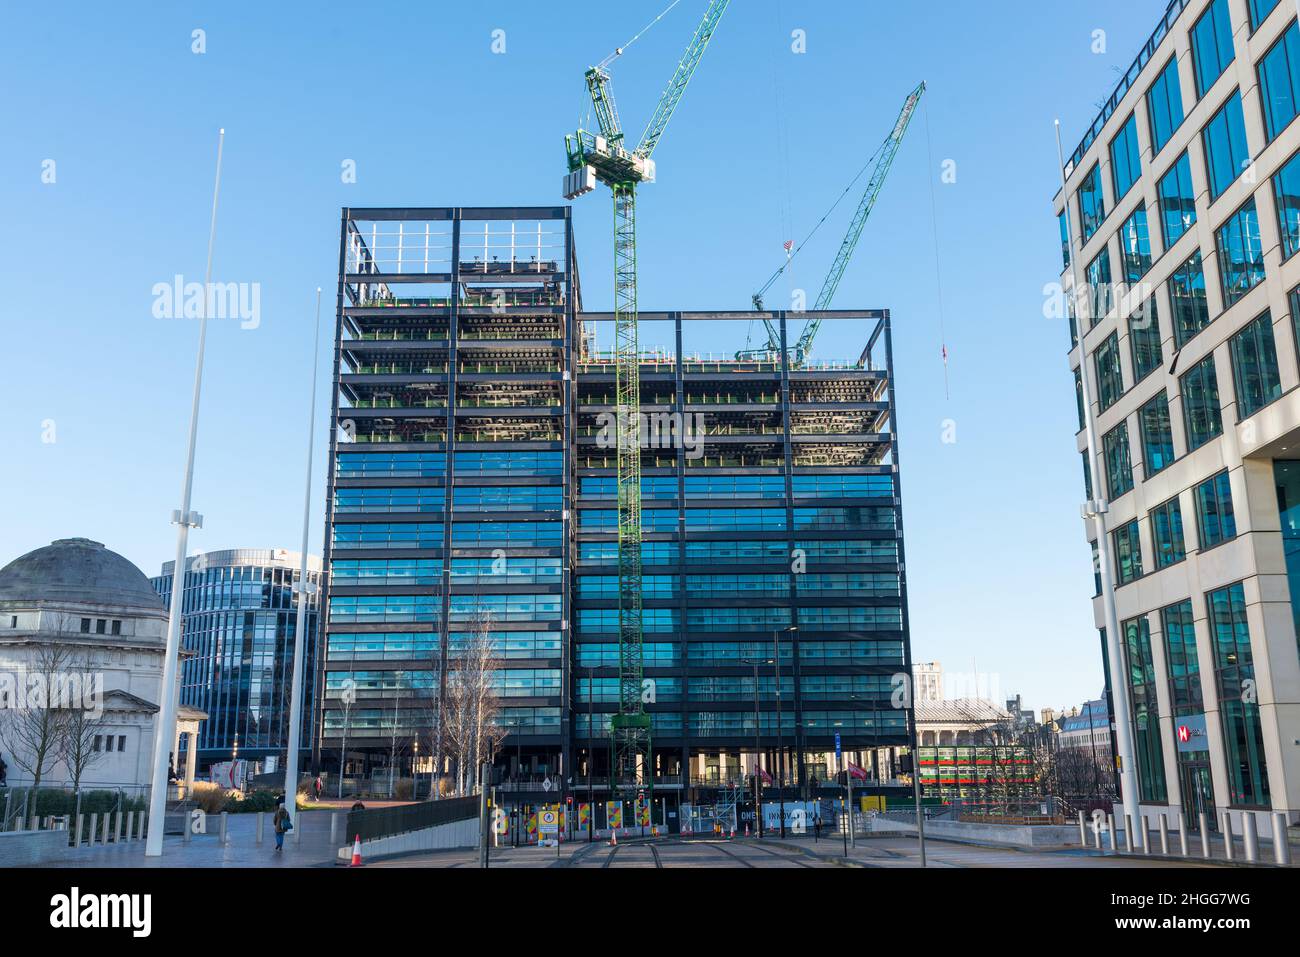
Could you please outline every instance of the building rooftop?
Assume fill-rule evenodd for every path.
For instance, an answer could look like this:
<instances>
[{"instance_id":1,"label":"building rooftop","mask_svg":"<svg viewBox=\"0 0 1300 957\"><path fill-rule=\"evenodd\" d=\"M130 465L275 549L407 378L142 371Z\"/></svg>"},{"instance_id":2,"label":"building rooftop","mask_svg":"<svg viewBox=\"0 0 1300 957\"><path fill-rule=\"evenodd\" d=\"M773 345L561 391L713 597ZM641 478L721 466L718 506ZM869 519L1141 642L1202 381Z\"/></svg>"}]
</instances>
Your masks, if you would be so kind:
<instances>
[{"instance_id":1,"label":"building rooftop","mask_svg":"<svg viewBox=\"0 0 1300 957\"><path fill-rule=\"evenodd\" d=\"M69 538L59 540L21 556L0 569L0 603L34 604L39 603L103 605L157 617L166 617L166 608L143 572L124 557L108 549L101 543L82 538Z\"/></svg>"}]
</instances>

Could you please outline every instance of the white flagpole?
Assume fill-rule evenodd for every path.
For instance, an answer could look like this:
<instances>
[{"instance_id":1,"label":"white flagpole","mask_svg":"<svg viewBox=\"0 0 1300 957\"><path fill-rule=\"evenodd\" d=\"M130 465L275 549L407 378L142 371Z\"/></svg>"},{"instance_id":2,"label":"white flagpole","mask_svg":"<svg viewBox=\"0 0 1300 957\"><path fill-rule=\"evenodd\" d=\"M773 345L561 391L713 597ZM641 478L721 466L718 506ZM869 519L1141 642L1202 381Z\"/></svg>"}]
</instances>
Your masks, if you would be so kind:
<instances>
[{"instance_id":1,"label":"white flagpole","mask_svg":"<svg viewBox=\"0 0 1300 957\"><path fill-rule=\"evenodd\" d=\"M191 501L197 430L201 393L216 222L225 129L220 129L204 284L200 316L199 339L194 378L186 464L183 481L181 509L173 513L173 523L178 526L176 556L173 571L171 600L162 680L159 695L159 710L154 731L154 755L145 856L161 857L165 822L167 788L168 754L175 736L177 705L178 660L181 631L189 528L202 528L202 517L191 510Z\"/></svg>"},{"instance_id":2,"label":"white flagpole","mask_svg":"<svg viewBox=\"0 0 1300 957\"><path fill-rule=\"evenodd\" d=\"M298 825L296 802L299 750L301 734L302 694L307 610L311 595L316 594L317 586L308 582L308 555L311 508L311 485L313 472L314 428L319 361L321 290L319 286L316 291L316 317L314 342L311 355L312 369L304 505L299 580L295 588L298 604L296 618L290 700L290 720L286 766L285 805L294 826Z\"/></svg>"},{"instance_id":3,"label":"white flagpole","mask_svg":"<svg viewBox=\"0 0 1300 957\"><path fill-rule=\"evenodd\" d=\"M1108 502L1099 463L1097 433L1084 340L1083 312L1079 298L1081 287L1078 272L1078 249L1075 244L1060 133L1060 124L1058 119L1055 126L1065 220L1070 251L1071 289L1081 362L1080 375L1093 499L1084 506L1084 515L1093 519L1098 545L1098 567L1105 624L1111 698L1114 715L1122 801L1126 820L1135 825L1135 846L1145 846L1145 829L1139 826L1141 821L1128 684L1120 638L1110 557L1107 524Z\"/></svg>"}]
</instances>

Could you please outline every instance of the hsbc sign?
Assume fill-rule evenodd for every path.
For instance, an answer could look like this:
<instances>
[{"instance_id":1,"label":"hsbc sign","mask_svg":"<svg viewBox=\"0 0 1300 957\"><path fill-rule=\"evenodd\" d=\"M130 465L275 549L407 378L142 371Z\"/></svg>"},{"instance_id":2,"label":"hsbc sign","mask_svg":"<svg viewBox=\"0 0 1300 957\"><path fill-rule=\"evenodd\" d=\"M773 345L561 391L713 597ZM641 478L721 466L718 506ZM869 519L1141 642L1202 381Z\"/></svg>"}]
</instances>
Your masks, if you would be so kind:
<instances>
[{"instance_id":1,"label":"hsbc sign","mask_svg":"<svg viewBox=\"0 0 1300 957\"><path fill-rule=\"evenodd\" d=\"M1174 728L1178 752L1194 752L1208 750L1208 741L1206 721L1204 715L1193 715L1174 719Z\"/></svg>"}]
</instances>

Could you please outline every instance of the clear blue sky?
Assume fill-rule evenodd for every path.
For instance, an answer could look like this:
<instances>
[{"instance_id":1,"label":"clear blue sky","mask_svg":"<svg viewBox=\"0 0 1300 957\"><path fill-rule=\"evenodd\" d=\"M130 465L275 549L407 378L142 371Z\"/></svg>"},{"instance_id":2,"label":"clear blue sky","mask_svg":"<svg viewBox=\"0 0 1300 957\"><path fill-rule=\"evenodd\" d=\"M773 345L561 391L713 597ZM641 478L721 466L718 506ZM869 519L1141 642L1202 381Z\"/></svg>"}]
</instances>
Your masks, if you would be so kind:
<instances>
[{"instance_id":1,"label":"clear blue sky","mask_svg":"<svg viewBox=\"0 0 1300 957\"><path fill-rule=\"evenodd\" d=\"M226 321L211 326L193 503L207 518L190 549L299 546L312 302L318 284L333 302L340 206L560 204L564 135L584 113L583 70L641 28L667 0L584 7L513 0L495 3L170 3L154 9L96 3L10 6L0 41L0 190L6 227L0 266L5 361L0 380L0 564L58 537L92 536L153 573L172 556L197 325L152 317L152 285L203 273L217 128L227 129L214 278L261 284L261 327L248 331ZM1065 326L1042 318L1043 285L1059 278L1053 117L1061 117L1069 151L1164 10L1165 0L927 5L735 0L656 155L660 177L639 203L642 308L741 308L780 260L782 240L803 235L887 133L907 92L923 78L930 89L836 299L837 307L890 307L894 321L914 655L957 671L989 672L1032 707L1067 706L1096 696L1103 678L1090 609L1091 571L1077 506L1082 494ZM615 90L627 128L639 131L706 4L684 0L615 65ZM609 200L598 192L577 202L575 219L586 306L611 308ZM944 398L928 179L947 158L956 161L957 183L936 185L951 396ZM807 248L791 280L815 295L855 197ZM324 455L318 444L312 550L321 548ZM825 336L821 356L856 355L860 344ZM790 52L793 29L806 30L807 53ZM192 30L206 30L206 54L191 53ZM1107 31L1108 53L1090 51L1095 29ZM340 182L345 159L356 160L357 184ZM941 442L944 419L956 421L957 443ZM56 183L41 183L44 160L55 160ZM506 53L491 52L495 29L505 30ZM327 414L327 380L321 383L321 437ZM41 441L52 419L56 442Z\"/></svg>"}]
</instances>

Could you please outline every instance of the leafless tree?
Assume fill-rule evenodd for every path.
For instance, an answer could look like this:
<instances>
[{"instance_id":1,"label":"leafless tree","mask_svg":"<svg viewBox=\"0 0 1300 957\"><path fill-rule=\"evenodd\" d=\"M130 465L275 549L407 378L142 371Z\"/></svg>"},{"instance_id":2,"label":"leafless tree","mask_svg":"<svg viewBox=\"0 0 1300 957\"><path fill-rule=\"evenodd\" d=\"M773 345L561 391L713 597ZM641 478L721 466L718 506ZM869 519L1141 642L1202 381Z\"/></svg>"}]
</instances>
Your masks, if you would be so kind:
<instances>
[{"instance_id":1,"label":"leafless tree","mask_svg":"<svg viewBox=\"0 0 1300 957\"><path fill-rule=\"evenodd\" d=\"M492 619L490 615L479 615L475 619L466 640L449 660L446 703L444 718L446 736L457 766L458 791L465 794L473 782L475 769L484 760L501 733L496 721L500 709L494 681L499 664L492 636Z\"/></svg>"},{"instance_id":2,"label":"leafless tree","mask_svg":"<svg viewBox=\"0 0 1300 957\"><path fill-rule=\"evenodd\" d=\"M84 700L61 709L58 741L56 747L58 757L68 770L74 791L79 790L82 777L87 769L101 758L105 752L94 748L95 739L101 734L106 722L102 708L95 710L86 708ZM83 656L76 661L75 668L81 676L88 676L92 673L89 657Z\"/></svg>"},{"instance_id":3,"label":"leafless tree","mask_svg":"<svg viewBox=\"0 0 1300 957\"><path fill-rule=\"evenodd\" d=\"M15 706L0 709L0 742L11 755L15 764L32 776L31 791L38 794L44 776L58 760L65 716L57 700L50 700L50 694L67 671L72 652L69 646L57 642L36 647L26 669L26 685L15 690L23 697ZM37 813L33 802L31 814Z\"/></svg>"}]
</instances>

